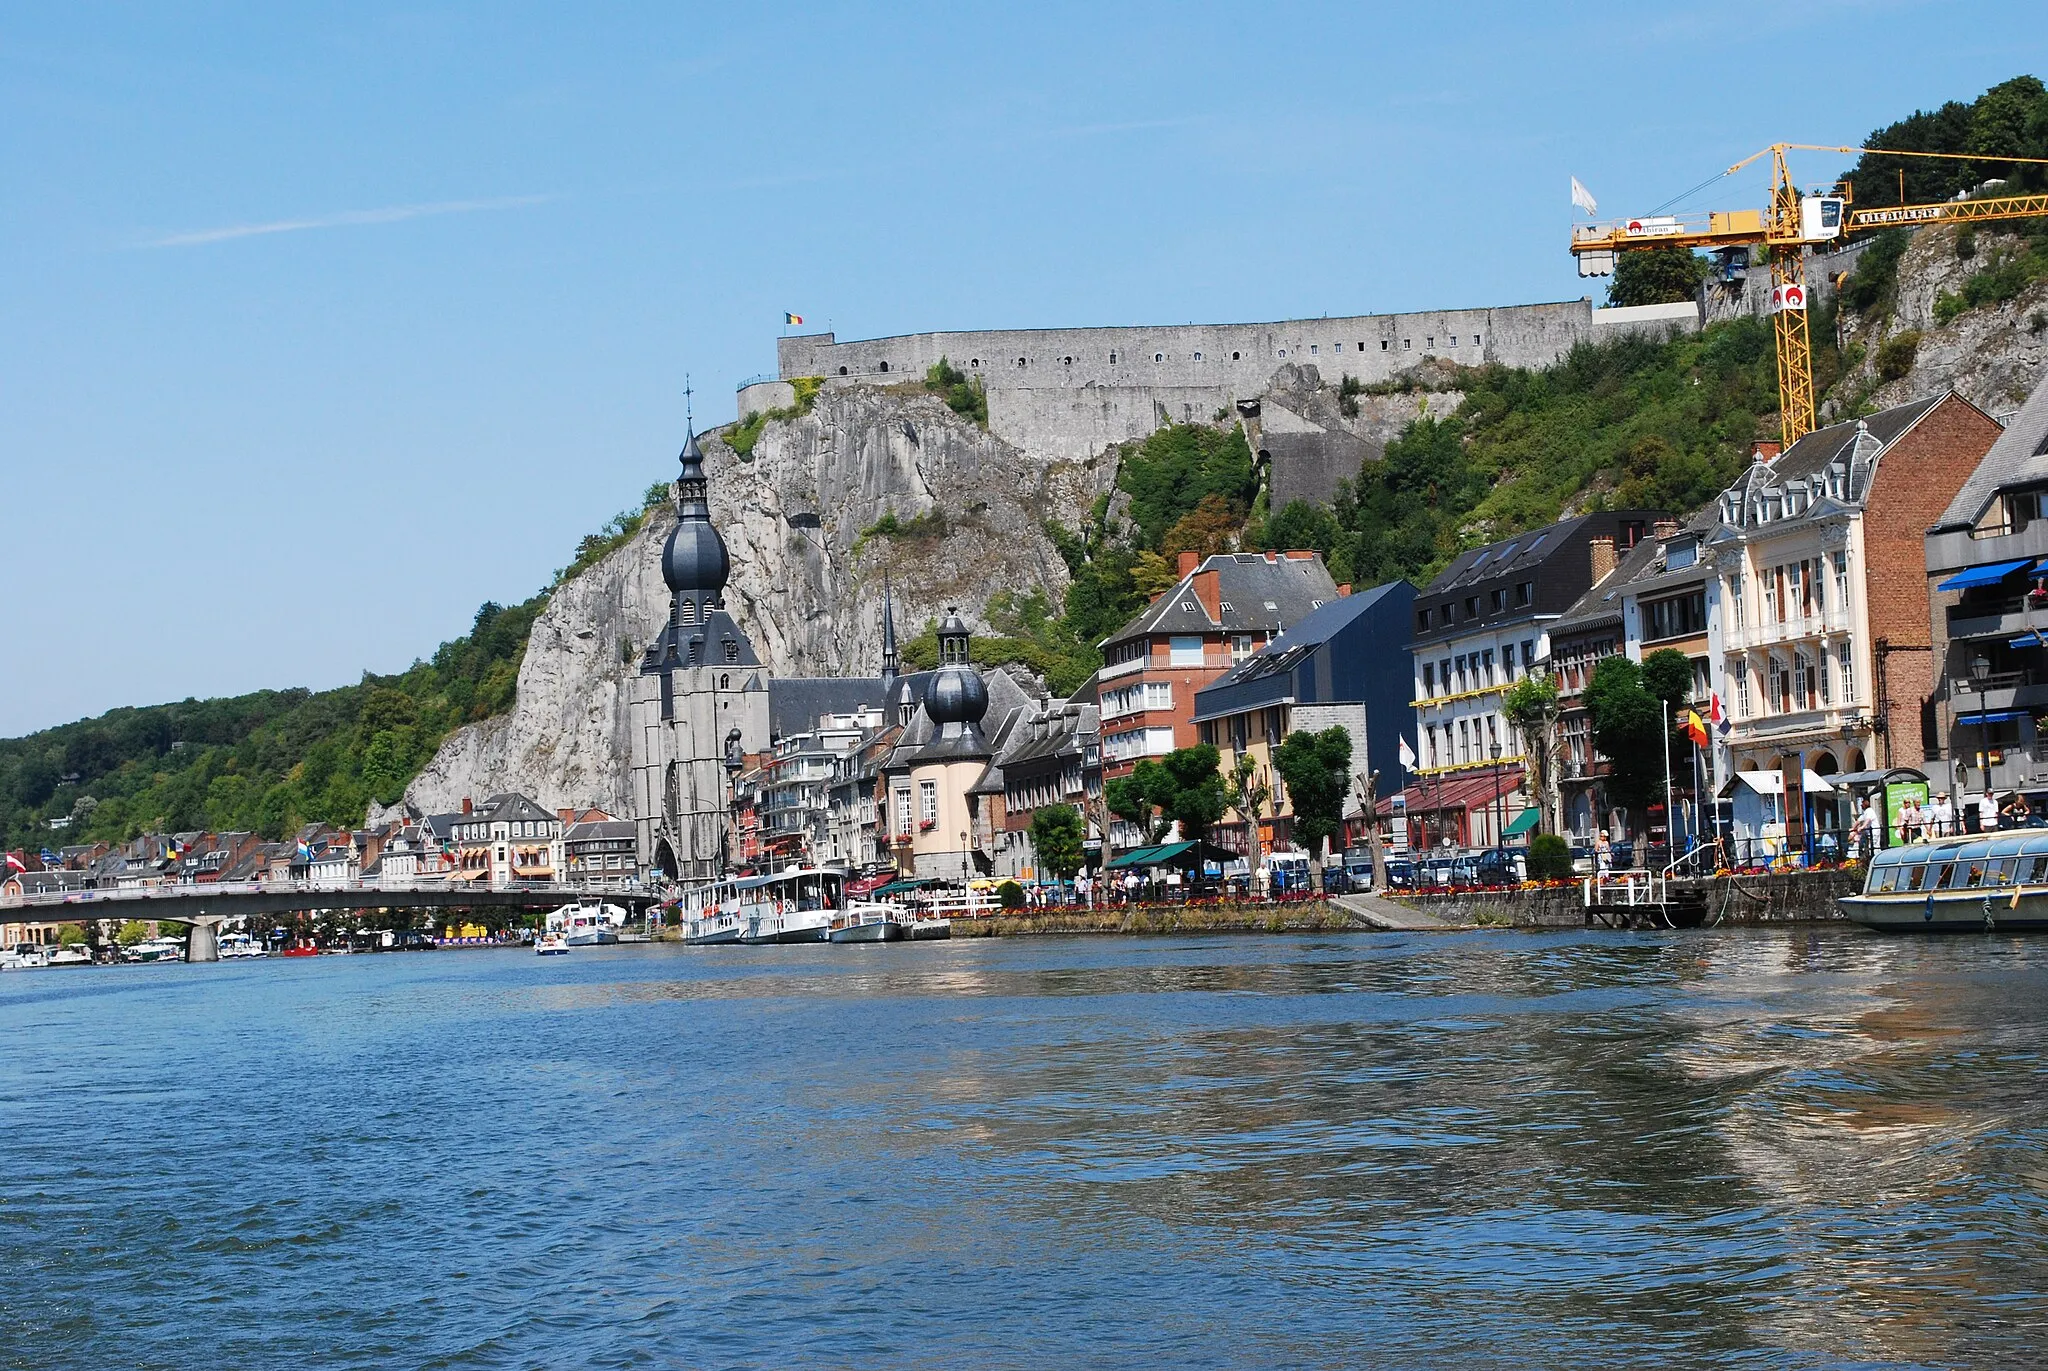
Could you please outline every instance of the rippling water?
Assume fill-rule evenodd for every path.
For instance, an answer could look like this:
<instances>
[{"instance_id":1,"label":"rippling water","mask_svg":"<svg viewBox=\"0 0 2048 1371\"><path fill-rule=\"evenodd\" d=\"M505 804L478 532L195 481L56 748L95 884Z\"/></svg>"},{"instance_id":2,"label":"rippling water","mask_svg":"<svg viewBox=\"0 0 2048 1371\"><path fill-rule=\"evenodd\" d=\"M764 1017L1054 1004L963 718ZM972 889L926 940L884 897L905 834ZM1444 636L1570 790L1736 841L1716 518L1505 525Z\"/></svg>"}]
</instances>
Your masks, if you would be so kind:
<instances>
[{"instance_id":1,"label":"rippling water","mask_svg":"<svg viewBox=\"0 0 2048 1371\"><path fill-rule=\"evenodd\" d=\"M469 952L0 975L0 1364L12 1366L1256 1365L1260 1366L1975 1365L2036 1361L2048 1254L2048 1115L2043 1078L2048 940L1887 940L1854 932L1719 932L1659 937L1618 934L983 940L879 947L582 949L566 958Z\"/></svg>"}]
</instances>

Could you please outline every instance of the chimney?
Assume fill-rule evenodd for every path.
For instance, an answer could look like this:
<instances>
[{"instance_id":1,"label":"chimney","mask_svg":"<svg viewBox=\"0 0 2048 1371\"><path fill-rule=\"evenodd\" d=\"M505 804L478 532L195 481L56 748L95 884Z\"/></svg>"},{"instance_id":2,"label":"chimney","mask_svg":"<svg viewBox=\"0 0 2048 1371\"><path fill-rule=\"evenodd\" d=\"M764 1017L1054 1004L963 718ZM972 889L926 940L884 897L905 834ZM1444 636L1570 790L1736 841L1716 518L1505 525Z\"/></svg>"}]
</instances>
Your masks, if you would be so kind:
<instances>
[{"instance_id":1,"label":"chimney","mask_svg":"<svg viewBox=\"0 0 2048 1371\"><path fill-rule=\"evenodd\" d=\"M1759 440L1754 443L1752 458L1755 463L1770 464L1783 450L1781 442L1770 440Z\"/></svg>"},{"instance_id":2,"label":"chimney","mask_svg":"<svg viewBox=\"0 0 2048 1371\"><path fill-rule=\"evenodd\" d=\"M1178 553L1177 570L1178 577L1185 578L1197 570L1202 560L1201 555L1197 552L1189 550Z\"/></svg>"},{"instance_id":3,"label":"chimney","mask_svg":"<svg viewBox=\"0 0 2048 1371\"><path fill-rule=\"evenodd\" d=\"M1211 620L1221 624L1220 572L1213 568L1195 573L1190 585L1196 597L1206 610Z\"/></svg>"},{"instance_id":4,"label":"chimney","mask_svg":"<svg viewBox=\"0 0 2048 1371\"><path fill-rule=\"evenodd\" d=\"M1673 519L1666 518L1657 520L1653 524L1652 529L1653 537L1659 540L1667 540L1678 535L1680 528L1679 522Z\"/></svg>"},{"instance_id":5,"label":"chimney","mask_svg":"<svg viewBox=\"0 0 2048 1371\"><path fill-rule=\"evenodd\" d=\"M462 798L461 811L465 816L473 812L473 805L471 797L466 796Z\"/></svg>"},{"instance_id":6,"label":"chimney","mask_svg":"<svg viewBox=\"0 0 2048 1371\"><path fill-rule=\"evenodd\" d=\"M1617 564L1615 538L1611 535L1597 535L1590 539L1589 548L1592 583L1597 584L1613 572Z\"/></svg>"},{"instance_id":7,"label":"chimney","mask_svg":"<svg viewBox=\"0 0 2048 1371\"><path fill-rule=\"evenodd\" d=\"M1340 583L1337 588L1339 597L1347 597L1351 595L1353 588L1351 583Z\"/></svg>"}]
</instances>

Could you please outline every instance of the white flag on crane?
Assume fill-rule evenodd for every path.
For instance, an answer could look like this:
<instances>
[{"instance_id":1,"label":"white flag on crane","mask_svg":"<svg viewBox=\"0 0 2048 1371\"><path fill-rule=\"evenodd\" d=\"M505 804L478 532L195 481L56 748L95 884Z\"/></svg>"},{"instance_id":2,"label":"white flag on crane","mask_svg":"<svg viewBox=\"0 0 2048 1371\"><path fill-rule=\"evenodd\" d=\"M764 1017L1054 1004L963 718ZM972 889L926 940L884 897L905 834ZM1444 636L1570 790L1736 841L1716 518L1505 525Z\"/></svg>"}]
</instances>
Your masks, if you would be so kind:
<instances>
[{"instance_id":1,"label":"white flag on crane","mask_svg":"<svg viewBox=\"0 0 2048 1371\"><path fill-rule=\"evenodd\" d=\"M1597 214L1597 201L1574 175L1570 181L1572 202L1576 208L1581 209L1590 215Z\"/></svg>"}]
</instances>

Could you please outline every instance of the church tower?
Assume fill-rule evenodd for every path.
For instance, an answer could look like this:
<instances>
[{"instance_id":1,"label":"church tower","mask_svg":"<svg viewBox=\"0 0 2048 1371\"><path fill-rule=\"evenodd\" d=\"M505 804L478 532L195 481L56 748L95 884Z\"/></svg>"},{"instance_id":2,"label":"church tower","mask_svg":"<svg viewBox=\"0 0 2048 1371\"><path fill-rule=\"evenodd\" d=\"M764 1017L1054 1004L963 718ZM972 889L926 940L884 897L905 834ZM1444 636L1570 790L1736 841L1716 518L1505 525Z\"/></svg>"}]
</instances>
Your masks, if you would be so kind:
<instances>
[{"instance_id":1,"label":"church tower","mask_svg":"<svg viewBox=\"0 0 2048 1371\"><path fill-rule=\"evenodd\" d=\"M730 564L725 542L711 522L702 452L692 431L680 456L681 472L675 484L677 521L663 548L662 571L672 599L667 624L646 649L631 685L631 791L641 867L681 881L711 880L723 871L732 820L730 778L743 755L764 750L770 735L767 678L753 647L722 606Z\"/></svg>"}]
</instances>

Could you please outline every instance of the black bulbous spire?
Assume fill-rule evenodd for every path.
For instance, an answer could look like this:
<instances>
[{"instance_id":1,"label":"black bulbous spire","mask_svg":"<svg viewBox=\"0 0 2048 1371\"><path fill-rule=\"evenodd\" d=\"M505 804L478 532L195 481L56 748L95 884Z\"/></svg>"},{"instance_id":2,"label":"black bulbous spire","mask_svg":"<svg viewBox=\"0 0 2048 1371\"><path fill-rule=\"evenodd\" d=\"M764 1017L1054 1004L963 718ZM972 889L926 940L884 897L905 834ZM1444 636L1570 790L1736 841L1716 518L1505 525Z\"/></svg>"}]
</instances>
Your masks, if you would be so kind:
<instances>
[{"instance_id":1,"label":"black bulbous spire","mask_svg":"<svg viewBox=\"0 0 2048 1371\"><path fill-rule=\"evenodd\" d=\"M708 483L701 450L693 430L688 436L680 457L681 471L675 484L678 520L665 545L662 564L664 580L678 601L687 598L702 604L720 604L731 567L725 543L711 522L708 501Z\"/></svg>"}]
</instances>

